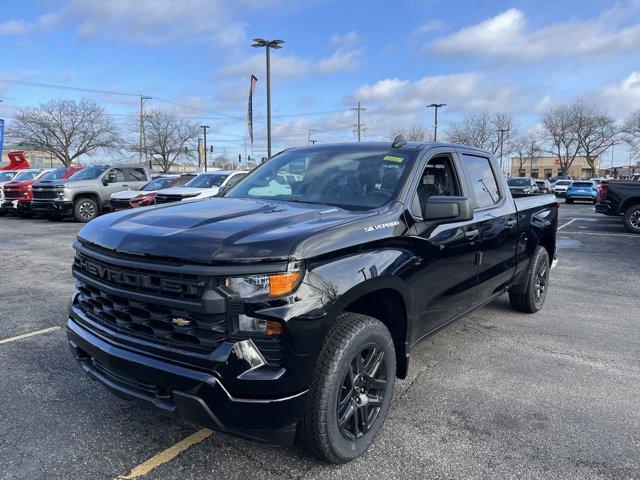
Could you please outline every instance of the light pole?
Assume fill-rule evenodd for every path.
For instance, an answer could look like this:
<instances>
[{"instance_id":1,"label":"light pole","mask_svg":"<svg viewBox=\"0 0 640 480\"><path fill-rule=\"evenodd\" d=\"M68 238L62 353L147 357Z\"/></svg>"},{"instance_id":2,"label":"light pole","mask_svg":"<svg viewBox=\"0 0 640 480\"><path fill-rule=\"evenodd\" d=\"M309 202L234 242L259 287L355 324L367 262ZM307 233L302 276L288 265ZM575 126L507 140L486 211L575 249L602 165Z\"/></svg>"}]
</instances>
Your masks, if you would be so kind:
<instances>
[{"instance_id":1,"label":"light pole","mask_svg":"<svg viewBox=\"0 0 640 480\"><path fill-rule=\"evenodd\" d=\"M438 115L438 108L441 108L447 105L443 103L433 103L429 105L427 105L427 108L434 108L434 140L432 141L436 142L437 141L437 137Z\"/></svg>"},{"instance_id":2,"label":"light pole","mask_svg":"<svg viewBox=\"0 0 640 480\"><path fill-rule=\"evenodd\" d=\"M271 105L270 82L270 48L278 49L282 48L281 45L284 41L279 39L270 41L260 38L256 38L251 46L257 48L266 47L266 78L267 100L267 157L271 158Z\"/></svg>"},{"instance_id":3,"label":"light pole","mask_svg":"<svg viewBox=\"0 0 640 480\"><path fill-rule=\"evenodd\" d=\"M509 129L497 129L500 134L500 170L504 172L503 167L503 149L504 137L504 133L509 131Z\"/></svg>"},{"instance_id":4,"label":"light pole","mask_svg":"<svg viewBox=\"0 0 640 480\"><path fill-rule=\"evenodd\" d=\"M204 169L206 173L207 171L207 129L211 127L207 125L202 125L203 130L204 134Z\"/></svg>"}]
</instances>

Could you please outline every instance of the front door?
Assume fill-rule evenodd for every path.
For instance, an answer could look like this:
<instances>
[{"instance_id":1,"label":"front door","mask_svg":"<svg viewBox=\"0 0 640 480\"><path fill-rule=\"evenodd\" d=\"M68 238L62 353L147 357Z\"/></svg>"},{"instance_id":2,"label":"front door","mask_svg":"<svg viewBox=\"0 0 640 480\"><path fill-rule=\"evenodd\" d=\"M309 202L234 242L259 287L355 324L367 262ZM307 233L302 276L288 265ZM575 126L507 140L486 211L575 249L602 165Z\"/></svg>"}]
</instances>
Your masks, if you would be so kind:
<instances>
[{"instance_id":1,"label":"front door","mask_svg":"<svg viewBox=\"0 0 640 480\"><path fill-rule=\"evenodd\" d=\"M420 202L412 202L413 207L411 214L417 222L413 225L412 247L415 260L414 275L414 301L415 321L413 341L455 318L470 308L476 299L478 281L476 259L478 248L477 237L468 235L473 221L434 225L422 220L421 211L414 206L423 204L430 195L445 196L467 195L466 186L460 174L460 166L453 151L441 150L433 153L423 167L414 192Z\"/></svg>"}]
</instances>

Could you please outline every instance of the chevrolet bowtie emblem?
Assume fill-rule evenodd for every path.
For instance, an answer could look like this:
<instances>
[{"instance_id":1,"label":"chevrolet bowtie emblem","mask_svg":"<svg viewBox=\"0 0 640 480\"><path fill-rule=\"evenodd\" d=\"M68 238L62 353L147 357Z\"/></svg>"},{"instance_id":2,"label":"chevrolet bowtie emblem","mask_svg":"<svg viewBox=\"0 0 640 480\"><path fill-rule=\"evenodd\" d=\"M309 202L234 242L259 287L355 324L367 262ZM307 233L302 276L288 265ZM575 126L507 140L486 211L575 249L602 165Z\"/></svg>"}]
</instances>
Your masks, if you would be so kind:
<instances>
[{"instance_id":1,"label":"chevrolet bowtie emblem","mask_svg":"<svg viewBox=\"0 0 640 480\"><path fill-rule=\"evenodd\" d=\"M172 323L177 326L182 327L184 327L190 325L191 321L190 319L186 318L177 317L172 319Z\"/></svg>"}]
</instances>

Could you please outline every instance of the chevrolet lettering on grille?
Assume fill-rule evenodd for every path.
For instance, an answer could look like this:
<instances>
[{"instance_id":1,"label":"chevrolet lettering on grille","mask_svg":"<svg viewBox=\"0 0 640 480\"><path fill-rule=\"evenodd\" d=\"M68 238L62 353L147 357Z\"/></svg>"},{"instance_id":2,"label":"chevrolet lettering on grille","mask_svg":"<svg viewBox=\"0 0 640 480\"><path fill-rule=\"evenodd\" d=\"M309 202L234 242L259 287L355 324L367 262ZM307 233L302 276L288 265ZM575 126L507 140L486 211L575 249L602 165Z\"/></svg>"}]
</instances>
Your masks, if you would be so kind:
<instances>
[{"instance_id":1,"label":"chevrolet lettering on grille","mask_svg":"<svg viewBox=\"0 0 640 480\"><path fill-rule=\"evenodd\" d=\"M144 273L119 269L94 261L82 256L76 258L75 265L80 269L93 276L101 279L109 283L120 286L154 290L161 292L176 294L184 294L190 296L197 296L200 290L205 286L204 282L193 281L180 279L164 278L160 276L149 273Z\"/></svg>"}]
</instances>

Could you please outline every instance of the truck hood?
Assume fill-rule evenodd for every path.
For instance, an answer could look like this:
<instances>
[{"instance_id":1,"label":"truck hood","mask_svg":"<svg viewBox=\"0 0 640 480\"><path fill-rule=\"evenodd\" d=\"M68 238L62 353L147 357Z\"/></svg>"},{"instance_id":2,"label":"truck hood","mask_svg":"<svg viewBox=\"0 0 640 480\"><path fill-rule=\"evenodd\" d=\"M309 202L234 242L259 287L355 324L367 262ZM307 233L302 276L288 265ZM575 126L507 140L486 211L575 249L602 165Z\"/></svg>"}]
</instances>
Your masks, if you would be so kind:
<instances>
[{"instance_id":1,"label":"truck hood","mask_svg":"<svg viewBox=\"0 0 640 480\"><path fill-rule=\"evenodd\" d=\"M78 233L78 240L91 243L107 249L136 254L144 254L156 257L169 257L189 262L210 263L249 263L287 260L297 242L320 231L325 232L334 227L375 215L378 212L351 212L343 209L321 205L247 199L213 198L163 206L147 207L105 215L90 222Z\"/></svg>"},{"instance_id":2,"label":"truck hood","mask_svg":"<svg viewBox=\"0 0 640 480\"><path fill-rule=\"evenodd\" d=\"M10 182L5 183L2 185L6 188L16 188L26 187L34 184L37 180L28 180L17 182L12 181Z\"/></svg>"}]
</instances>

